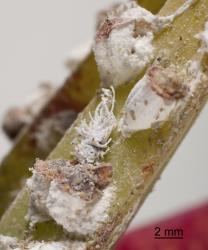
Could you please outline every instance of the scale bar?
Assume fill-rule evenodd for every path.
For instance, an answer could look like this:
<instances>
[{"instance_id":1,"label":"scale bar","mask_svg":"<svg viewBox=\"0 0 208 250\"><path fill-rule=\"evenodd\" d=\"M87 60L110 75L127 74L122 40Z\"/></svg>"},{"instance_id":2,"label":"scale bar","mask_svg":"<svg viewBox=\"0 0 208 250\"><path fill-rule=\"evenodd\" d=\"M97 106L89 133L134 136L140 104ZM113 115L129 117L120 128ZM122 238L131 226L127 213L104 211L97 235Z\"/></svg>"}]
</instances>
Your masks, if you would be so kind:
<instances>
[{"instance_id":1,"label":"scale bar","mask_svg":"<svg viewBox=\"0 0 208 250\"><path fill-rule=\"evenodd\" d=\"M155 239L183 239L183 237L155 237Z\"/></svg>"}]
</instances>

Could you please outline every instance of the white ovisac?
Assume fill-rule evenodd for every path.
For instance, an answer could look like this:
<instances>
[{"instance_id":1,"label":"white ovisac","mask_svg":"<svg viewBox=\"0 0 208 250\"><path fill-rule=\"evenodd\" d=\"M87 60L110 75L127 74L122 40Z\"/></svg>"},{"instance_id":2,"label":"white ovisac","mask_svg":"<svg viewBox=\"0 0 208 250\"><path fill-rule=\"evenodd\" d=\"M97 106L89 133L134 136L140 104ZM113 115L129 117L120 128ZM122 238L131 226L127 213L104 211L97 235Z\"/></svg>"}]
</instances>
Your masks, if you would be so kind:
<instances>
[{"instance_id":1,"label":"white ovisac","mask_svg":"<svg viewBox=\"0 0 208 250\"><path fill-rule=\"evenodd\" d=\"M190 7L197 0L188 0L173 14L166 17L162 17L155 15L139 6L134 2L130 2L126 4L123 4L114 11L108 14L108 17L98 30L96 40L94 46L95 57L97 62L103 85L104 86L112 85L116 87L127 82L136 74L141 73L154 57L154 48L152 42L156 33L157 33L166 27L178 16Z\"/></svg>"},{"instance_id":2,"label":"white ovisac","mask_svg":"<svg viewBox=\"0 0 208 250\"><path fill-rule=\"evenodd\" d=\"M52 217L58 224L63 226L63 228L69 232L74 233L81 235L88 235L96 231L100 224L101 224L107 220L108 216L106 212L110 205L110 201L113 199L115 191L114 187L110 186L106 188L102 191L102 195L99 200L88 202L82 199L76 194L70 194L61 190L58 183L55 180L50 183L43 180L34 169L33 175L28 184L31 194L31 199L29 212L28 217L30 220L32 227L36 222L47 220Z\"/></svg>"},{"instance_id":3,"label":"white ovisac","mask_svg":"<svg viewBox=\"0 0 208 250\"><path fill-rule=\"evenodd\" d=\"M154 123L159 122L164 120L168 117L170 113L176 106L176 101L166 100L160 96L154 91L153 91L151 87L148 83L147 76L143 76L145 77L139 81L132 90L125 104L122 118L120 122L120 129L124 137L126 137L137 131L147 129L151 127Z\"/></svg>"}]
</instances>

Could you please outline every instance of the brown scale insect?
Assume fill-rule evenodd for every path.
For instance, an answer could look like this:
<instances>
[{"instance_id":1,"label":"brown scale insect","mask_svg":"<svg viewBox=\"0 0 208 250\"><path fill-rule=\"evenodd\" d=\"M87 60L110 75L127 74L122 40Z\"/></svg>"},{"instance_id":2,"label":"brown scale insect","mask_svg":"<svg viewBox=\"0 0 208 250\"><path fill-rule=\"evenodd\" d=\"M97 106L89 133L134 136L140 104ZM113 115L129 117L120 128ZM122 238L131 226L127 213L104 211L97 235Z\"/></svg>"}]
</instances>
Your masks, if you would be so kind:
<instances>
[{"instance_id":1,"label":"brown scale insect","mask_svg":"<svg viewBox=\"0 0 208 250\"><path fill-rule=\"evenodd\" d=\"M208 53L205 53L203 56L202 60L202 64L203 70L205 73L208 73Z\"/></svg>"},{"instance_id":2,"label":"brown scale insect","mask_svg":"<svg viewBox=\"0 0 208 250\"><path fill-rule=\"evenodd\" d=\"M144 36L148 33L146 32L152 32L154 31L154 27L153 27L152 23L147 22L146 20L142 19L143 20L135 21L135 26L134 30L133 37L136 38L139 36Z\"/></svg>"},{"instance_id":3,"label":"brown scale insect","mask_svg":"<svg viewBox=\"0 0 208 250\"><path fill-rule=\"evenodd\" d=\"M110 182L112 177L112 166L110 164L102 163L101 164L95 167L93 168L95 169L89 169L89 172L90 170L93 174L95 182L96 180L96 185L100 188L102 189L106 187Z\"/></svg>"},{"instance_id":4,"label":"brown scale insect","mask_svg":"<svg viewBox=\"0 0 208 250\"><path fill-rule=\"evenodd\" d=\"M65 192L78 194L81 198L87 201L94 200L99 195L100 191L106 187L110 183L112 176L112 167L110 164L102 163L95 165L82 165L78 164L74 165L74 161L59 160L55 160L45 161L37 160L34 166L36 173L42 176L47 182L56 181L58 184L60 189Z\"/></svg>"},{"instance_id":5,"label":"brown scale insect","mask_svg":"<svg viewBox=\"0 0 208 250\"><path fill-rule=\"evenodd\" d=\"M103 40L108 39L113 29L119 28L134 22L134 20L123 20L123 19L118 17L112 18L107 17L101 26L98 28L96 36L96 42L99 42Z\"/></svg>"},{"instance_id":6,"label":"brown scale insect","mask_svg":"<svg viewBox=\"0 0 208 250\"><path fill-rule=\"evenodd\" d=\"M158 66L154 65L149 69L147 74L148 74L150 84L152 89L160 96L168 100L177 100L185 97L186 96L189 89L183 82L183 81L180 76L176 71L175 69L171 67L165 68Z\"/></svg>"},{"instance_id":7,"label":"brown scale insect","mask_svg":"<svg viewBox=\"0 0 208 250\"><path fill-rule=\"evenodd\" d=\"M154 167L155 163L152 162L147 165L143 167L142 172L142 176L145 180L152 176L154 172Z\"/></svg>"},{"instance_id":8,"label":"brown scale insect","mask_svg":"<svg viewBox=\"0 0 208 250\"><path fill-rule=\"evenodd\" d=\"M118 26L118 24L122 23L120 18L115 18L111 19L107 18L105 20L98 29L96 37L96 41L98 42L105 39L108 39L110 34L114 28Z\"/></svg>"}]
</instances>

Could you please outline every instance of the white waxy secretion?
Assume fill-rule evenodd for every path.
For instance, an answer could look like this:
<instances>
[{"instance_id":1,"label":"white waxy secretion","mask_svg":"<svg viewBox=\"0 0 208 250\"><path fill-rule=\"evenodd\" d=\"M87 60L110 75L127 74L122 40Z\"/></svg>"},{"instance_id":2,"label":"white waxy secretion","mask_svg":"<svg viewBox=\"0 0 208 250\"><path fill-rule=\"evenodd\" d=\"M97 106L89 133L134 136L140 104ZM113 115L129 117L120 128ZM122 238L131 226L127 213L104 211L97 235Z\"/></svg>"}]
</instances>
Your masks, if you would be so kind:
<instances>
[{"instance_id":1,"label":"white waxy secretion","mask_svg":"<svg viewBox=\"0 0 208 250\"><path fill-rule=\"evenodd\" d=\"M199 58L198 60L192 60L188 61L187 66L187 72L192 78L191 85L190 83L191 88L191 92L193 92L197 86L199 82L203 81L206 79L207 81L208 63L208 22L206 22L205 25L205 29L201 32L195 36L195 37L201 41L201 45L199 49L198 48Z\"/></svg>"},{"instance_id":2,"label":"white waxy secretion","mask_svg":"<svg viewBox=\"0 0 208 250\"><path fill-rule=\"evenodd\" d=\"M205 28L203 32L199 33L196 37L197 38L200 40L201 40L202 44L201 49L200 47L199 52L204 53L208 53L208 22L205 23Z\"/></svg>"},{"instance_id":3,"label":"white waxy secretion","mask_svg":"<svg viewBox=\"0 0 208 250\"><path fill-rule=\"evenodd\" d=\"M58 224L63 226L63 228L69 232L75 233L81 235L89 235L95 232L100 225L105 222L108 217L106 211L110 206L110 202L113 197L114 189L110 186L105 189L102 194L101 199L94 203L94 205L90 204L83 200L79 196L73 195L60 191L55 183L52 183L50 187L49 193L47 199L47 207L51 216Z\"/></svg>"},{"instance_id":4,"label":"white waxy secretion","mask_svg":"<svg viewBox=\"0 0 208 250\"><path fill-rule=\"evenodd\" d=\"M16 238L8 236L0 235L0 250L21 250L18 246L18 240Z\"/></svg>"},{"instance_id":5,"label":"white waxy secretion","mask_svg":"<svg viewBox=\"0 0 208 250\"><path fill-rule=\"evenodd\" d=\"M30 243L27 247L27 249L32 250L85 250L86 248L85 243L75 241L75 242L42 242L38 242Z\"/></svg>"},{"instance_id":6,"label":"white waxy secretion","mask_svg":"<svg viewBox=\"0 0 208 250\"><path fill-rule=\"evenodd\" d=\"M125 83L131 79L136 74L141 73L154 57L154 48L152 42L156 33L168 26L174 19L190 7L197 0L187 0L175 13L169 16L163 17L155 15L138 5L134 2L130 2L126 4L123 4L114 11L108 14L107 18L98 30L94 47L95 57L97 62L103 85L106 86L112 85L115 87Z\"/></svg>"},{"instance_id":7,"label":"white waxy secretion","mask_svg":"<svg viewBox=\"0 0 208 250\"><path fill-rule=\"evenodd\" d=\"M54 242L29 242L31 243L19 242L15 237L3 236L5 235L0 235L0 250L21 250L25 249L30 250L84 250L86 249L86 245L84 242L72 241L74 242L69 241L65 242L60 241Z\"/></svg>"}]
</instances>

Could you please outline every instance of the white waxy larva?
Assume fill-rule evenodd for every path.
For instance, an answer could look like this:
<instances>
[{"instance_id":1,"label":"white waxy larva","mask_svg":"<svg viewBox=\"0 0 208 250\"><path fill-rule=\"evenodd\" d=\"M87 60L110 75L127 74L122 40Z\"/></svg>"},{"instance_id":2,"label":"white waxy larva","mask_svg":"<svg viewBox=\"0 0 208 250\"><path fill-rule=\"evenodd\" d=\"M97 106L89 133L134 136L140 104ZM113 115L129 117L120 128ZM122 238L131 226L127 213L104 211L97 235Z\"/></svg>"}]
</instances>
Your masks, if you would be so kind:
<instances>
[{"instance_id":1,"label":"white waxy larva","mask_svg":"<svg viewBox=\"0 0 208 250\"><path fill-rule=\"evenodd\" d=\"M109 89L102 89L101 100L100 104L97 105L93 118L91 114L90 115L91 120L88 125L85 120L82 121L80 126L76 128L79 135L79 140L74 141L75 149L75 156L79 163L85 164L86 163L94 163L104 156L108 150L108 146L111 141L110 135L112 131L116 126L117 122L113 112L114 107L115 97L114 89L113 88Z\"/></svg>"},{"instance_id":2,"label":"white waxy larva","mask_svg":"<svg viewBox=\"0 0 208 250\"><path fill-rule=\"evenodd\" d=\"M196 0L187 0L174 14L164 17L157 16L142 8L134 2L123 4L114 11L110 13L107 18L98 30L94 47L95 57L97 62L103 85L106 86L112 85L115 87L125 83L131 79L136 74L141 73L154 57L154 48L152 44L155 34L169 25L176 17L180 15L196 2Z\"/></svg>"}]
</instances>

